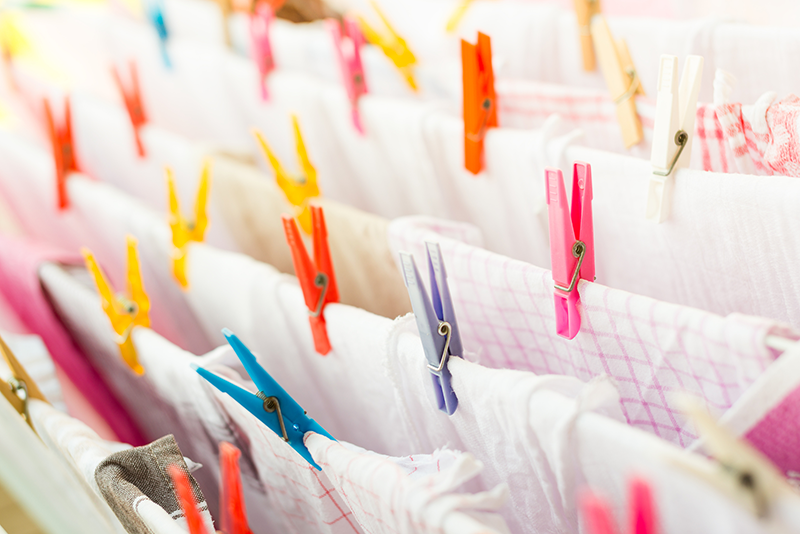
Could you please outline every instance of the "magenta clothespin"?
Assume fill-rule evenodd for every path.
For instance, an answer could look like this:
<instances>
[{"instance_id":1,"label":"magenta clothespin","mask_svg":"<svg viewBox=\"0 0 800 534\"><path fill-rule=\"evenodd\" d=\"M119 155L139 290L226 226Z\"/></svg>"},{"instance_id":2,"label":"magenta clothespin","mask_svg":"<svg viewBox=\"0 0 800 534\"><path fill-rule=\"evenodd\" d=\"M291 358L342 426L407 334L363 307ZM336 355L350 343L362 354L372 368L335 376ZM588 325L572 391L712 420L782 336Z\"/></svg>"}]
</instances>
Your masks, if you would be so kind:
<instances>
[{"instance_id":1,"label":"magenta clothespin","mask_svg":"<svg viewBox=\"0 0 800 534\"><path fill-rule=\"evenodd\" d=\"M650 486L648 482L641 478L633 478L628 481L628 494L629 498L628 507L629 534L656 534L658 530L658 520ZM617 534L618 530L613 519L612 509L608 502L598 495L589 492L582 497L580 505L588 534Z\"/></svg>"},{"instance_id":2,"label":"magenta clothespin","mask_svg":"<svg viewBox=\"0 0 800 534\"><path fill-rule=\"evenodd\" d=\"M570 213L561 170L549 168L545 170L549 216L552 275L555 287L554 296L557 334L572 340L580 329L580 317L577 307L579 296L577 289L577 283L579 279L595 281L595 266L593 226L591 203L592 199L591 166L587 163L575 162L573 169L572 202Z\"/></svg>"},{"instance_id":3,"label":"magenta clothespin","mask_svg":"<svg viewBox=\"0 0 800 534\"><path fill-rule=\"evenodd\" d=\"M257 2L250 16L250 32L253 58L257 66L262 93L262 98L265 102L269 98L266 81L268 76L275 69L275 63L272 51L270 39L269 30L273 17L272 9L268 3L263 2Z\"/></svg>"},{"instance_id":4,"label":"magenta clothespin","mask_svg":"<svg viewBox=\"0 0 800 534\"><path fill-rule=\"evenodd\" d=\"M367 93L367 86L361 59L360 50L365 41L357 22L350 17L344 17L343 22L345 35L342 34L342 30L337 20L329 19L327 23L334 40L334 46L339 62L340 68L348 96L351 102L353 121L355 127L359 133L364 133L358 110L358 100L362 95Z\"/></svg>"}]
</instances>

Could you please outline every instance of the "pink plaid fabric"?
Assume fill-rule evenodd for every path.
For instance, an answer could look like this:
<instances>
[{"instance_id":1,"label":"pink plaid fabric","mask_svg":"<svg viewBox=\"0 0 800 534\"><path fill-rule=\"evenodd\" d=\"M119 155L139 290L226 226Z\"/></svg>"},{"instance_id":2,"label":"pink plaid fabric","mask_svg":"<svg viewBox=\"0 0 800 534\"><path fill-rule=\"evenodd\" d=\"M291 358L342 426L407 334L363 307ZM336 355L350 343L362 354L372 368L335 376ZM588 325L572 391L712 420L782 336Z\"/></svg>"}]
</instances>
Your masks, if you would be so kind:
<instances>
[{"instance_id":1,"label":"pink plaid fabric","mask_svg":"<svg viewBox=\"0 0 800 534\"><path fill-rule=\"evenodd\" d=\"M466 236L475 231L467 225L418 217L396 219L390 227L390 241L394 251L405 250L413 252L419 262L424 262L424 240L439 242L444 255L457 318L467 356L488 367L517 369L542 374L561 374L588 380L599 375L608 375L614 379L620 392L623 411L628 423L684 447L690 444L696 436L672 398L675 392L685 391L703 399L709 411L718 416L724 413L773 360L773 354L762 343L766 334L778 325L771 321L733 314L725 317L608 288L595 283L581 282L579 286L582 323L580 334L573 340L560 339L555 330L552 278L549 271L443 237L436 231L444 226L452 237L461 226Z\"/></svg>"}]
</instances>

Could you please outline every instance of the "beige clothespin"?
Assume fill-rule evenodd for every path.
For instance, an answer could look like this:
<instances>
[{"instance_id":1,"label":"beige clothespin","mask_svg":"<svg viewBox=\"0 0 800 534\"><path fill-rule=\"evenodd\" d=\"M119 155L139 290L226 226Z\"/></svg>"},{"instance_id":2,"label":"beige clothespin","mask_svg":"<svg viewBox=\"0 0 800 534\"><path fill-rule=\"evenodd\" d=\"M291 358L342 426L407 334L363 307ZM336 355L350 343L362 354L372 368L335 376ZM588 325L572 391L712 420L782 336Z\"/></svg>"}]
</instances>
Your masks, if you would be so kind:
<instances>
[{"instance_id":1,"label":"beige clothespin","mask_svg":"<svg viewBox=\"0 0 800 534\"><path fill-rule=\"evenodd\" d=\"M594 71L596 68L596 62L592 39L591 28L591 22L593 17L601 13L601 0L574 0L577 21L583 61L583 67L585 71Z\"/></svg>"},{"instance_id":2,"label":"beige clothespin","mask_svg":"<svg viewBox=\"0 0 800 534\"><path fill-rule=\"evenodd\" d=\"M678 66L676 56L662 55L660 59L657 102L651 156L652 174L650 178L646 212L646 219L660 224L668 218L671 210L672 189L674 182L673 174L676 169L688 166L691 158L691 150L694 132L697 104L701 82L704 60L702 56L687 56L679 87L677 78Z\"/></svg>"},{"instance_id":3,"label":"beige clothespin","mask_svg":"<svg viewBox=\"0 0 800 534\"><path fill-rule=\"evenodd\" d=\"M24 417L26 421L32 429L34 428L28 410L28 401L33 398L40 400L44 402L48 402L34 381L28 374L24 368L18 361L15 356L1 337L0 340L0 353L11 371L11 379L7 382L0 380L0 391L2 394L20 415Z\"/></svg>"}]
</instances>

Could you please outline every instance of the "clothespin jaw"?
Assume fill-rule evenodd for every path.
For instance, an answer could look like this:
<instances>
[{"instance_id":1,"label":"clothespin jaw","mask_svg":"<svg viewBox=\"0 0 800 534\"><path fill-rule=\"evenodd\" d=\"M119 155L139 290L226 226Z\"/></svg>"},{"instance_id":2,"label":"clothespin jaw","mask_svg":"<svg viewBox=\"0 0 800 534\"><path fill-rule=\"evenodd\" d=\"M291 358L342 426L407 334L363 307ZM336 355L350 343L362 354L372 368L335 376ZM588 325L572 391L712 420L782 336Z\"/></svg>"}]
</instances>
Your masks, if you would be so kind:
<instances>
[{"instance_id":1,"label":"clothespin jaw","mask_svg":"<svg viewBox=\"0 0 800 534\"><path fill-rule=\"evenodd\" d=\"M668 218L671 211L672 190L674 183L674 171L679 168L687 167L690 162L697 102L701 83L704 60L702 56L688 56L678 86L677 69L677 56L661 55L659 69L658 90L651 156L652 173L649 184L646 217L650 221L658 223L664 222Z\"/></svg>"},{"instance_id":2,"label":"clothespin jaw","mask_svg":"<svg viewBox=\"0 0 800 534\"><path fill-rule=\"evenodd\" d=\"M331 259L324 216L322 208L315 206L310 206L313 228L312 234L314 254L313 264L306 250L294 218L284 215L283 222L288 244L291 250L295 272L303 292L306 305L309 311L309 320L316 351L322 355L327 355L331 349L324 316L324 308L329 303L339 301L338 287Z\"/></svg>"},{"instance_id":3,"label":"clothespin jaw","mask_svg":"<svg viewBox=\"0 0 800 534\"><path fill-rule=\"evenodd\" d=\"M634 477L628 481L628 508L629 530L630 534L657 534L657 520L655 506L650 485L644 478ZM588 534L616 534L618 531L615 524L611 507L607 501L594 493L589 492L582 496L580 504Z\"/></svg>"},{"instance_id":4,"label":"clothespin jaw","mask_svg":"<svg viewBox=\"0 0 800 534\"><path fill-rule=\"evenodd\" d=\"M201 515L197 507L189 479L187 474L177 466L173 464L168 467L168 471L174 487L177 499L180 504L190 534L208 534Z\"/></svg>"},{"instance_id":5,"label":"clothespin jaw","mask_svg":"<svg viewBox=\"0 0 800 534\"><path fill-rule=\"evenodd\" d=\"M0 380L0 391L7 400L21 416L23 416L30 427L35 430L28 410L28 400L35 399L49 403L42 393L35 382L20 363L2 338L0 338L0 353L11 371L11 379L7 382Z\"/></svg>"},{"instance_id":6,"label":"clothespin jaw","mask_svg":"<svg viewBox=\"0 0 800 534\"><path fill-rule=\"evenodd\" d=\"M112 67L112 75L120 92L133 127L135 139L139 156L144 158L145 150L141 138L140 129L147 121L140 94L140 88L138 78L138 73L135 62L132 61L129 66L131 82L130 89L126 89L116 67Z\"/></svg>"},{"instance_id":7,"label":"clothespin jaw","mask_svg":"<svg viewBox=\"0 0 800 534\"><path fill-rule=\"evenodd\" d=\"M131 236L127 236L127 258L128 268L127 279L128 295L122 294L115 295L108 280L89 249L82 249L87 268L92 275L101 300L103 310L108 318L116 335L115 340L120 349L121 355L126 364L138 375L144 374L144 368L140 365L134 344L131 335L134 326L150 327L149 314L150 302L143 286L137 250L137 241Z\"/></svg>"},{"instance_id":8,"label":"clothespin jaw","mask_svg":"<svg viewBox=\"0 0 800 534\"><path fill-rule=\"evenodd\" d=\"M462 63L464 136L465 154L465 168L474 174L478 174L483 166L483 151L484 139L488 129L497 126L497 104L494 86L490 37L479 32L476 46L461 40Z\"/></svg>"},{"instance_id":9,"label":"clothespin jaw","mask_svg":"<svg viewBox=\"0 0 800 534\"><path fill-rule=\"evenodd\" d=\"M583 61L583 67L585 71L594 71L596 68L596 60L592 41L591 24L592 18L602 12L601 4L601 0L574 0L575 10L577 21Z\"/></svg>"},{"instance_id":10,"label":"clothespin jaw","mask_svg":"<svg viewBox=\"0 0 800 534\"><path fill-rule=\"evenodd\" d=\"M242 453L236 446L226 442L221 442L219 449L221 481L220 504L220 522L223 532L230 534L252 534L247 520L245 502L239 465L239 459Z\"/></svg>"},{"instance_id":11,"label":"clothespin jaw","mask_svg":"<svg viewBox=\"0 0 800 534\"><path fill-rule=\"evenodd\" d=\"M414 92L418 90L413 68L416 64L416 58L404 39L396 32L376 2L371 0L370 3L386 28L387 33L381 33L376 30L361 16L356 17L364 35L369 43L379 47L400 71L407 83Z\"/></svg>"},{"instance_id":12,"label":"clothespin jaw","mask_svg":"<svg viewBox=\"0 0 800 534\"><path fill-rule=\"evenodd\" d=\"M620 40L615 40L606 21L602 15L594 15L591 20L591 35L594 45L594 49L609 91L616 105L617 118L621 129L624 143L627 149L643 140L642 124L636 109L635 94L643 94L640 80L624 41Z\"/></svg>"},{"instance_id":13,"label":"clothespin jaw","mask_svg":"<svg viewBox=\"0 0 800 534\"><path fill-rule=\"evenodd\" d=\"M172 258L173 264L173 274L175 278L183 288L188 287L188 279L186 273L186 250L189 242L203 242L208 223L207 206L210 183L210 173L211 161L208 159L204 161L198 186L194 209L194 220L187 220L181 213L173 174L170 168L165 169L167 179L170 215L169 223L172 234L173 250Z\"/></svg>"},{"instance_id":14,"label":"clothespin jaw","mask_svg":"<svg viewBox=\"0 0 800 534\"><path fill-rule=\"evenodd\" d=\"M270 34L270 26L274 17L272 7L266 2L254 2L253 9L250 15L250 32L253 58L256 64L259 74L259 79L262 95L262 100L267 101L269 97L266 79L275 68L275 63L271 45Z\"/></svg>"},{"instance_id":15,"label":"clothespin jaw","mask_svg":"<svg viewBox=\"0 0 800 534\"><path fill-rule=\"evenodd\" d=\"M545 170L549 219L552 274L554 282L554 294L556 325L558 335L572 340L579 332L581 321L577 305L579 298L577 284L580 279L594 281L595 277L594 239L593 231L591 166L587 163L575 162L573 169L572 198L571 210L567 203L567 196L561 170L549 168Z\"/></svg>"},{"instance_id":16,"label":"clothespin jaw","mask_svg":"<svg viewBox=\"0 0 800 534\"><path fill-rule=\"evenodd\" d=\"M218 389L230 396L286 442L317 470L322 470L315 462L303 442L304 434L311 431L336 440L315 421L307 416L305 411L258 363L251 351L229 329L223 329L223 333L257 388L259 393L254 394L239 386L201 367L192 366L200 375Z\"/></svg>"},{"instance_id":17,"label":"clothespin jaw","mask_svg":"<svg viewBox=\"0 0 800 534\"><path fill-rule=\"evenodd\" d=\"M58 203L58 208L62 210L69 206L69 202L66 187L66 181L70 172L78 172L71 126L71 108L69 96L65 100L65 111L63 124L57 125L48 99L44 99L44 110L53 152L56 172L56 180Z\"/></svg>"},{"instance_id":18,"label":"clothespin jaw","mask_svg":"<svg viewBox=\"0 0 800 534\"><path fill-rule=\"evenodd\" d=\"M157 34L159 40L159 44L164 64L167 68L171 68L171 62L168 51L167 46L169 38L169 32L164 15L164 8L162 0L149 0L146 10L146 14Z\"/></svg>"},{"instance_id":19,"label":"clothespin jaw","mask_svg":"<svg viewBox=\"0 0 800 534\"><path fill-rule=\"evenodd\" d=\"M409 294L432 380L438 409L450 415L454 413L458 405L458 400L452 388L451 377L447 364L451 356L462 357L463 351L459 330L451 300L446 272L439 245L435 243L426 242L426 249L429 271L432 301L428 297L414 259L410 253L400 252L404 278Z\"/></svg>"},{"instance_id":20,"label":"clothespin jaw","mask_svg":"<svg viewBox=\"0 0 800 534\"><path fill-rule=\"evenodd\" d=\"M362 65L360 49L364 42L364 38L355 20L346 15L343 20L344 33L337 20L330 19L326 22L333 37L335 49L346 90L351 103L353 122L356 129L359 133L364 133L358 109L358 100L362 95L367 93L367 88L364 70Z\"/></svg>"}]
</instances>

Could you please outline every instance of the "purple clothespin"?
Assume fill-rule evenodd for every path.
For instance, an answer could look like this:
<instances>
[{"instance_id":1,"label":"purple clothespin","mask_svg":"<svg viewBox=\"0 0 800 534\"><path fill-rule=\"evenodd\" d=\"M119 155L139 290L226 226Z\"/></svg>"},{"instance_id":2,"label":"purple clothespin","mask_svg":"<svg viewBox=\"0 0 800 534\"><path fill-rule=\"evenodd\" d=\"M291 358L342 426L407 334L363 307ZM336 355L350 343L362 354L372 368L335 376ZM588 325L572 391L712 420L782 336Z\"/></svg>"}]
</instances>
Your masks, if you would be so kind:
<instances>
[{"instance_id":1,"label":"purple clothespin","mask_svg":"<svg viewBox=\"0 0 800 534\"><path fill-rule=\"evenodd\" d=\"M365 40L356 21L350 17L344 17L343 23L345 34L343 35L339 23L335 20L329 19L327 23L333 37L335 48L347 93L351 103L354 126L359 133L364 133L358 110L358 101L361 96L367 93L367 87L360 55L360 49Z\"/></svg>"},{"instance_id":2,"label":"purple clothespin","mask_svg":"<svg viewBox=\"0 0 800 534\"><path fill-rule=\"evenodd\" d=\"M250 32L253 58L257 65L262 93L262 98L265 102L269 98L266 81L267 77L275 69L275 64L270 41L269 29L273 16L272 7L266 2L258 2L250 16Z\"/></svg>"},{"instance_id":3,"label":"purple clothespin","mask_svg":"<svg viewBox=\"0 0 800 534\"><path fill-rule=\"evenodd\" d=\"M412 305L432 379L439 409L452 416L458 406L458 400L451 386L451 376L447 364L448 360L451 356L462 357L462 346L458 327L453 308L447 283L447 277L439 245L435 243L426 242L426 246L431 286L432 304L422 283L421 278L412 255L401 251L400 255L404 277Z\"/></svg>"}]
</instances>

